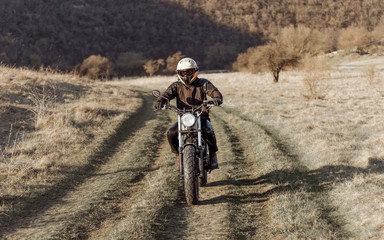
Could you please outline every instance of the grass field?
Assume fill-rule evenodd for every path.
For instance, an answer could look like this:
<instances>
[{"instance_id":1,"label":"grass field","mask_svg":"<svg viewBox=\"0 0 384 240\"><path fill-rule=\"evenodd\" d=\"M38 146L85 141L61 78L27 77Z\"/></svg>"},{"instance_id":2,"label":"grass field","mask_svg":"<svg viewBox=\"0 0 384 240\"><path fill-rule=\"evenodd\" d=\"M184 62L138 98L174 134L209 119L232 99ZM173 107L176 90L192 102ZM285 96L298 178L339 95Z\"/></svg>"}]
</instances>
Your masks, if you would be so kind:
<instances>
[{"instance_id":1,"label":"grass field","mask_svg":"<svg viewBox=\"0 0 384 240\"><path fill-rule=\"evenodd\" d=\"M244 73L210 74L199 76L210 79L224 94L224 109L232 115L240 116L240 119L233 118L233 124L240 123L245 119L252 121L276 141L274 145L288 158L278 162L278 157L262 156L258 163L260 172L277 178L273 184L283 189L280 193L274 194L269 205L273 229L282 233L282 237L298 239L306 238L323 239L333 238L380 239L384 233L383 211L384 143L384 104L383 57L345 59L326 71L326 76L320 80L318 89L324 97L320 99L308 99L309 92L305 80L308 75L306 71L290 71L282 74L280 83L274 84L269 74L259 75ZM128 83L140 86L150 85L163 91L172 80L163 77L144 80L140 79ZM263 155L272 155L271 147L261 148L257 144L257 140L248 141L249 146L257 145L254 150ZM246 133L256 132L255 125L243 127ZM370 69L374 71L373 77L369 73Z\"/></svg>"},{"instance_id":2,"label":"grass field","mask_svg":"<svg viewBox=\"0 0 384 240\"><path fill-rule=\"evenodd\" d=\"M165 142L164 133L176 118L169 112L154 113L151 109L153 98L149 96L152 89L164 90L177 78L168 76L99 82L92 82L70 75L53 73L47 70L38 72L2 67L0 85L1 152L0 159L0 236L10 240L29 235L33 239L227 239L382 239L384 235L384 139L384 74L383 57L345 58L311 66L302 70L283 72L279 83L274 83L270 74L231 73L201 74L221 90L224 97L223 107L212 109L211 119L218 138L220 168L209 175L209 185L200 191L200 205L190 207L184 202L182 185L173 170L173 157Z\"/></svg>"}]
</instances>

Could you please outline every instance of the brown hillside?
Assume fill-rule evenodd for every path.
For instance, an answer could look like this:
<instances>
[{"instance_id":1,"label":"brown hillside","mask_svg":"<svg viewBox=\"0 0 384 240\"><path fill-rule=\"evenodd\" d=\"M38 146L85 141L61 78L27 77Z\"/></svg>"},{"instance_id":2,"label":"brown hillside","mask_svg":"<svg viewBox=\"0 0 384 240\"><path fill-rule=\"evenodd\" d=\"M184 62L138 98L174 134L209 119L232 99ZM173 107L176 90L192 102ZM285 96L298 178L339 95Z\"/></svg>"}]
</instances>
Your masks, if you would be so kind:
<instances>
[{"instance_id":1,"label":"brown hillside","mask_svg":"<svg viewBox=\"0 0 384 240\"><path fill-rule=\"evenodd\" d=\"M134 51L141 54L146 59L164 59L178 51L193 57L207 69L228 67L236 58L237 54L252 46L263 43L272 32L276 32L278 27L290 25L303 24L311 28L331 28L338 29L350 26L362 26L371 31L378 23L383 13L384 3L379 0L365 1L361 0L343 1L325 0L327 1L313 0L256 1L250 0L235 1L221 0L196 1L186 0L132 0L128 1L116 0L105 1L93 0L44 1L40 0L2 0L0 4L0 61L23 66L53 65L65 69L71 69L92 54L99 54L107 57L115 62L121 54Z\"/></svg>"}]
</instances>

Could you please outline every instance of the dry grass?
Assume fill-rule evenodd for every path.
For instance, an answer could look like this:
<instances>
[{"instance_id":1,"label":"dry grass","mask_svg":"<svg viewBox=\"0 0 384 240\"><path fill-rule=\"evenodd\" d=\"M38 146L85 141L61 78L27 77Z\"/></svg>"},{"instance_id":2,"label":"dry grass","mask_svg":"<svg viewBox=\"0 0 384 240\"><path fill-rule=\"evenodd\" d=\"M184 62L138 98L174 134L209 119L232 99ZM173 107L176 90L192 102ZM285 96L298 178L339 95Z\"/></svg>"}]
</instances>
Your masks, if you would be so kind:
<instances>
[{"instance_id":1,"label":"dry grass","mask_svg":"<svg viewBox=\"0 0 384 240\"><path fill-rule=\"evenodd\" d=\"M162 163L162 167L146 181L146 187L137 200L130 204L130 211L112 230L108 236L103 239L157 239L156 235L164 228L163 224L167 217L167 212L171 210L172 204L179 198L180 182L173 170L173 165L164 163L173 163L173 155L169 154L169 150L167 148L168 156L163 155Z\"/></svg>"},{"instance_id":2,"label":"dry grass","mask_svg":"<svg viewBox=\"0 0 384 240\"><path fill-rule=\"evenodd\" d=\"M87 157L95 148L126 115L135 110L140 104L137 94L129 90L98 83L93 83L69 74L57 73L49 69L43 69L35 71L5 67L0 67L1 76L0 81L0 104L1 108L0 117L1 122L0 127L1 134L0 143L0 180L1 220L5 220L14 214L20 214L24 202L19 200L38 196L51 187L66 175L65 169L73 169L86 163Z\"/></svg>"},{"instance_id":3,"label":"dry grass","mask_svg":"<svg viewBox=\"0 0 384 240\"><path fill-rule=\"evenodd\" d=\"M218 198L223 201L232 200L229 204L229 220L232 224L232 237L253 238L249 231L256 231L257 235L277 239L380 239L384 237L382 216L384 187L382 183L384 174L384 120L382 111L384 107L384 88L380 82L371 85L364 74L364 67L375 64L374 77L381 76L383 68L382 57L371 58L340 60L339 65L328 71L326 97L302 98L308 91L304 81L309 72L301 71L284 72L278 85L272 82L269 75L257 75L245 73L200 74L212 81L224 95L224 107L212 118L223 119L213 123L229 139L224 141L227 149L220 153L228 164L232 158L238 166L232 171L226 171L231 192ZM126 89L137 87L163 90L177 78L161 77L144 78L112 82L108 85L84 82L74 76L1 68L3 78L0 82L1 147L0 168L2 211L0 220L7 220L7 215L14 214L19 203L15 199L42 194L63 176L55 173L84 165L87 158L99 144L121 121L126 113L135 110L140 103L135 93ZM177 198L174 186L174 175L170 172L171 166L166 164L164 168L152 173L147 180L145 191L130 208L129 214L119 219L119 224L114 225L110 238L138 237L155 238L166 216L162 216L171 200ZM33 94L47 102L39 105L34 100ZM159 158L169 162L171 156L162 153ZM33 86L34 91L26 91L24 86ZM255 218L258 224L255 230L251 224ZM52 97L46 98L46 89L54 89L48 91ZM241 225L239 219L245 219L246 223ZM41 106L44 114L38 115ZM244 209L253 211L248 215ZM146 148L137 146L137 150Z\"/></svg>"},{"instance_id":4,"label":"dry grass","mask_svg":"<svg viewBox=\"0 0 384 240\"><path fill-rule=\"evenodd\" d=\"M381 84L382 82L381 77L378 73L375 65L371 64L373 65L366 66L363 70L363 77L364 75L370 85Z\"/></svg>"},{"instance_id":5,"label":"dry grass","mask_svg":"<svg viewBox=\"0 0 384 240\"><path fill-rule=\"evenodd\" d=\"M301 72L291 72L284 75L279 86L274 87L262 76L244 74L229 76L208 76L225 94L227 106L237 108L250 118L254 119L279 132L280 137L294 144L300 155L300 163L309 169L314 171L318 170L322 173L316 176L316 181L328 188L337 188L344 189L338 185L345 183L354 172L367 171L369 157L380 157L384 155L383 129L384 125L382 111L384 102L382 96L373 88L367 87L368 83L361 78L360 72L331 72L330 83L327 98L323 100L303 101L300 97L303 87L300 83ZM336 238L331 235L323 235L328 232L311 231L314 229L328 229L320 227L324 224L319 217L323 207L310 199L318 196L311 194L309 199L302 192L292 189L289 193L276 195L271 211L281 213L280 218L276 215L272 224L286 234L282 236L295 239L306 238ZM367 235L349 226L360 225L360 220L363 215L371 222L375 222L376 216L366 214L367 205L363 204L357 205L352 201L347 205L354 208L354 216L339 213L335 218L342 216L339 224L345 233L337 233L338 238L347 237L351 234L359 239L365 239ZM346 204L345 197L357 194L353 187L339 195L337 201L332 198L329 208L341 209ZM364 189L372 194L371 198L380 199L376 186L368 183L375 180L368 172L363 183ZM381 204L370 204L371 212L383 212ZM327 166L339 167L340 174L334 174L325 170ZM384 236L376 225L376 230L372 235L379 238ZM308 220L308 212L299 210L306 209L314 212L312 218ZM309 200L312 209L305 208Z\"/></svg>"},{"instance_id":6,"label":"dry grass","mask_svg":"<svg viewBox=\"0 0 384 240\"><path fill-rule=\"evenodd\" d=\"M272 215L270 224L275 236L285 236L291 239L338 239L338 237L332 233L328 222L322 217L323 213L323 209L312 199L312 195L305 190L297 190L295 191L288 191L274 196L271 200Z\"/></svg>"},{"instance_id":7,"label":"dry grass","mask_svg":"<svg viewBox=\"0 0 384 240\"><path fill-rule=\"evenodd\" d=\"M269 75L256 75L247 73L199 74L209 79L220 89L224 96L224 105L226 109L233 109L234 113L256 122L244 130L257 136L267 136L263 139L249 142L261 156L257 160L265 177L271 181L271 187L276 190L268 208L274 217L270 227L277 229L275 237L279 238L300 239L313 238L318 239L347 238L364 239L371 238L378 239L383 238L383 222L379 213L383 212L382 197L383 185L379 183L384 174L383 168L384 144L384 120L383 116L384 102L384 86L380 83L371 85L363 69L375 64L374 73L381 77L383 69L383 57L370 57L364 58L340 59L327 74L327 82L326 97L313 97L306 99L301 96L308 91L303 81L308 73L299 71L282 72L280 84L273 84ZM173 80L165 77L155 77L150 79L130 80L127 84L136 86L157 88L163 91ZM242 124L241 119L233 118L233 123ZM370 159L378 159L373 166ZM265 133L260 132L254 128L264 129ZM279 161L289 156L288 161ZM274 150L277 155L270 155Z\"/></svg>"},{"instance_id":8,"label":"dry grass","mask_svg":"<svg viewBox=\"0 0 384 240\"><path fill-rule=\"evenodd\" d=\"M383 182L384 178L382 172L381 174L359 175L354 176L353 179L337 185L331 192L331 198L334 204L338 206L337 210L337 214L348 220L345 229L353 234L352 238L359 239L382 239L384 235L384 218L383 214L384 208L384 193ZM382 164L381 169L381 173L384 169Z\"/></svg>"},{"instance_id":9,"label":"dry grass","mask_svg":"<svg viewBox=\"0 0 384 240\"><path fill-rule=\"evenodd\" d=\"M326 58L315 58L313 59L306 59L304 69L305 74L303 79L303 83L307 91L308 92L302 95L307 99L324 99L326 96L328 88L329 73L330 67L328 62Z\"/></svg>"}]
</instances>

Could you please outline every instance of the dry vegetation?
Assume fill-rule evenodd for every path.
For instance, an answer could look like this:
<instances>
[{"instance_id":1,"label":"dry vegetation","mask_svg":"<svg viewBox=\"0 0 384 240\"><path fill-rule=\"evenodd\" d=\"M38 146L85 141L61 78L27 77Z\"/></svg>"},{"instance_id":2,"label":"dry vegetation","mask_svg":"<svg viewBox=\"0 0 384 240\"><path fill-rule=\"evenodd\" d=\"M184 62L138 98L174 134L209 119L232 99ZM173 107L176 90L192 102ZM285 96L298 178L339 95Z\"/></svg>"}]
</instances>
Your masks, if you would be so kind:
<instances>
[{"instance_id":1,"label":"dry vegetation","mask_svg":"<svg viewBox=\"0 0 384 240\"><path fill-rule=\"evenodd\" d=\"M279 1L178 0L86 1L71 0L49 4L42 0L16 1L7 0L0 3L3 22L0 32L0 63L32 67L35 71L0 65L0 238L17 239L28 237L32 239L335 239L384 239L384 184L384 56L384 35L383 0L352 0L347 3L333 0ZM174 115L162 112L156 114L152 111L149 90L156 89L164 90L175 79L157 74L173 74L178 61L185 56L193 57L202 69L232 69L239 72L199 75L212 81L224 95L224 107L213 109L211 117L218 139L220 169L209 175L209 185L201 190L200 204L195 207L185 206L182 186L173 170L174 155L170 153L163 134L175 119ZM103 82L94 80L109 80L114 76L141 76L146 73L151 77ZM74 70L75 74L65 74L43 66Z\"/></svg>"},{"instance_id":2,"label":"dry vegetation","mask_svg":"<svg viewBox=\"0 0 384 240\"><path fill-rule=\"evenodd\" d=\"M286 0L280 1L244 0L240 1L218 0L201 1L181 0L142 1L134 0L123 2L116 0L104 1L98 0L92 1L68 0L64 2L57 1L47 4L41 0L18 1L4 0L0 3L1 16L5 23L0 31L0 62L38 68L42 64L46 66L56 66L62 69L71 70L91 55L100 55L109 59L114 64L117 75L145 75L143 65L150 60L166 59L179 51L196 59L206 69L229 69L239 53L245 52L247 48L263 45L282 33L284 28L292 26L302 26L310 29L316 35L317 45L327 51L343 48L354 48L363 53L370 52L369 48L359 45L367 42L381 40L383 36L383 22L382 18L384 3L380 0L350 0L347 5L343 1L325 0ZM163 73L160 68L159 73Z\"/></svg>"},{"instance_id":3,"label":"dry vegetation","mask_svg":"<svg viewBox=\"0 0 384 240\"><path fill-rule=\"evenodd\" d=\"M383 97L380 92L384 89L382 83L370 87L362 76L362 72L339 72L331 71L328 81L327 94L319 100L306 101L301 97L306 90L307 74L291 72L285 75L283 86L274 88L263 78L249 75L220 77L216 79L212 76L219 88L225 89L228 107L238 108L240 103L247 101L246 105L237 110L247 116L279 133L279 137L293 145L298 156L297 162L306 168L306 176L296 182L285 178L278 185L286 183L292 186L274 196L270 205L273 215L271 224L284 236L295 239L310 238L328 239L333 238L352 238L362 239L383 237L381 215L376 213L383 212L381 195L384 160L383 124L382 119ZM318 193L305 186L311 178L323 189ZM338 209L330 214L341 221L333 223L324 217L326 209ZM297 169L291 170L286 166L282 175L297 171ZM364 196L365 201L357 200L358 196ZM310 93L316 99L320 95ZM368 225L369 229L361 231ZM265 164L276 164L273 161ZM246 98L239 97L239 93Z\"/></svg>"},{"instance_id":4,"label":"dry vegetation","mask_svg":"<svg viewBox=\"0 0 384 240\"><path fill-rule=\"evenodd\" d=\"M73 75L56 73L48 69L42 69L38 71L32 71L24 69L18 69L0 66L0 117L1 121L0 158L0 199L1 205L0 226L4 227L8 221L13 222L16 216L22 217L32 211L31 206L36 201L42 201L56 194L60 195L60 186L64 188L70 179L76 180L81 173L80 169L89 164L89 157L99 146L106 136L110 134L122 120L140 105L141 101L137 94L133 91L91 82Z\"/></svg>"},{"instance_id":5,"label":"dry vegetation","mask_svg":"<svg viewBox=\"0 0 384 240\"><path fill-rule=\"evenodd\" d=\"M269 198L262 209L258 209L267 225L259 227L254 236L284 239L380 239L384 237L382 216L383 208L384 145L383 138L384 126L382 110L384 106L383 83L383 56L379 57L350 57L339 59L335 62L314 59L303 71L291 71L282 73L280 85L274 85L268 75L261 74L237 73L200 75L211 80L223 93L225 101L224 108L226 116L221 110L219 116L214 115L214 127L222 124L217 118L225 119L229 128L219 134L228 134L229 129L237 130L242 148L233 151L240 154L232 158L240 169L239 160L258 165L243 172L238 172L244 180L233 181L235 186L243 186L243 196L254 196L253 201L260 201L257 196ZM249 231L248 219L251 211L245 213L239 210L247 207L244 200L237 200L236 195L233 191L232 199L241 206L236 211L237 217L243 220L238 226L238 235L247 238L243 231ZM138 86L164 89L172 81L164 76L150 79L140 79L128 83ZM254 182L263 187L264 194L251 194L250 182ZM223 153L221 159L229 157L231 153ZM248 209L255 209L255 205L250 204ZM252 222L254 227L260 219ZM310 77L314 82L308 83ZM244 179L245 172L248 177Z\"/></svg>"},{"instance_id":6,"label":"dry vegetation","mask_svg":"<svg viewBox=\"0 0 384 240\"><path fill-rule=\"evenodd\" d=\"M301 70L282 72L279 84L274 84L269 75L245 73L200 74L212 81L224 95L224 107L212 109L212 122L218 137L220 169L210 174L208 187L201 189L200 205L193 207L187 206L183 198L182 187L173 169L174 156L170 152L163 133L176 117L168 112L152 113L150 96L144 97L136 89L164 89L174 80L167 77L151 77L104 83L91 81L72 75L55 73L48 69L37 71L1 67L1 112L0 199L1 203L0 228L7 239L16 239L28 235L32 239L131 239L200 239L208 237L216 239L380 239L384 236L383 223L384 137L384 126L382 110L384 106L383 56L369 57L342 57L306 59L306 66ZM205 229L201 230L200 222L205 222Z\"/></svg>"}]
</instances>

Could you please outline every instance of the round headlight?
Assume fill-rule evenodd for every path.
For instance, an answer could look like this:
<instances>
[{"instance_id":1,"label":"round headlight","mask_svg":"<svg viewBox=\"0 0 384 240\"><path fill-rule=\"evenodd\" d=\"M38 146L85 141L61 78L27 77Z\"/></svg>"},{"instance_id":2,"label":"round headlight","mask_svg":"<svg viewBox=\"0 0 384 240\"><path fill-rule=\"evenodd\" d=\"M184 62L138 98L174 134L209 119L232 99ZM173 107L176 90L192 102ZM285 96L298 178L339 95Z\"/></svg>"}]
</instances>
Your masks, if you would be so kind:
<instances>
[{"instance_id":1,"label":"round headlight","mask_svg":"<svg viewBox=\"0 0 384 240\"><path fill-rule=\"evenodd\" d=\"M196 120L195 116L193 114L189 113L185 113L181 118L182 124L187 127L189 127L193 126Z\"/></svg>"}]
</instances>

